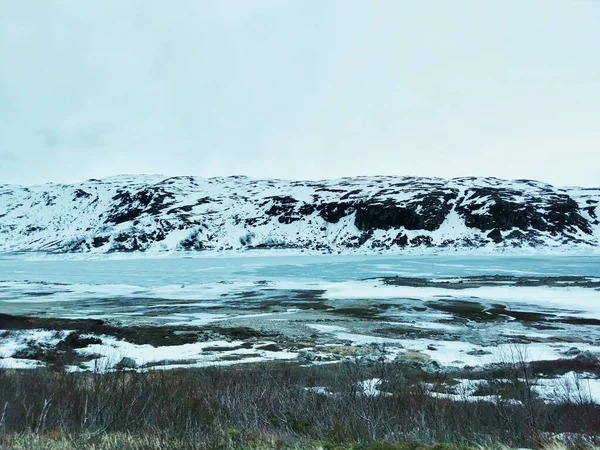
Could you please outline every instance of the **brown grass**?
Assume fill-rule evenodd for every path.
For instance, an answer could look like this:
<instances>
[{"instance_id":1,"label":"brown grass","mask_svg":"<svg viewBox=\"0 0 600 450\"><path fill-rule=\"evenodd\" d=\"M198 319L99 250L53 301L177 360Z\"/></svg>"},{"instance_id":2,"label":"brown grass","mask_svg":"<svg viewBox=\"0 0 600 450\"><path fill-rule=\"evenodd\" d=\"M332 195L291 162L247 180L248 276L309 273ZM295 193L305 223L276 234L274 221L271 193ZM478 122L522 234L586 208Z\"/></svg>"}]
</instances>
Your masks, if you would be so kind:
<instances>
[{"instance_id":1,"label":"brown grass","mask_svg":"<svg viewBox=\"0 0 600 450\"><path fill-rule=\"evenodd\" d=\"M318 443L330 443L332 449L380 442L384 446L415 440L425 445L440 442L475 445L492 442L512 446L539 447L546 436L557 433L585 436L586 442L593 442L600 434L600 408L593 404L545 404L526 392L527 384L515 384L523 403L519 405L500 399L496 404L488 402L458 402L430 397L421 382L451 382L451 378L440 375L416 374L401 364L377 364L369 368L352 363L302 368L293 364L270 363L262 365L165 371L97 373L69 373L44 369L24 371L0 370L0 443L7 448L310 448ZM372 378L383 379L380 389L393 394L389 396L369 396L360 390L359 382ZM324 395L307 388L324 386L332 394ZM515 367L515 381L522 378L519 367ZM130 439L131 443L120 447L110 442L123 442Z\"/></svg>"}]
</instances>

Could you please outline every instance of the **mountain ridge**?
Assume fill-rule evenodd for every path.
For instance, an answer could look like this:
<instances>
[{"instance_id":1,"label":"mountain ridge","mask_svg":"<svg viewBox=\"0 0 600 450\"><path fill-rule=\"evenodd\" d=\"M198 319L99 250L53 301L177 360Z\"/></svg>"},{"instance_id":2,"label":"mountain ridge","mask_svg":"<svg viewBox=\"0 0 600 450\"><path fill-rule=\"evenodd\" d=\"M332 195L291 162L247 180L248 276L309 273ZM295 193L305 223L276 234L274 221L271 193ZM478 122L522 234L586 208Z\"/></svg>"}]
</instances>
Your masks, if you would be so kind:
<instances>
[{"instance_id":1,"label":"mountain ridge","mask_svg":"<svg viewBox=\"0 0 600 450\"><path fill-rule=\"evenodd\" d=\"M557 187L536 180L507 180L491 177L438 178L391 176L364 176L315 181L260 179L238 176L205 178L189 176L169 177L158 175L122 175L101 180L93 179L73 184L51 183L33 186L0 185L0 252L33 251L66 253L79 252L86 253L272 249L297 249L321 252L402 252L411 249L481 249L498 250L528 248L547 249L600 248L600 187Z\"/></svg>"}]
</instances>

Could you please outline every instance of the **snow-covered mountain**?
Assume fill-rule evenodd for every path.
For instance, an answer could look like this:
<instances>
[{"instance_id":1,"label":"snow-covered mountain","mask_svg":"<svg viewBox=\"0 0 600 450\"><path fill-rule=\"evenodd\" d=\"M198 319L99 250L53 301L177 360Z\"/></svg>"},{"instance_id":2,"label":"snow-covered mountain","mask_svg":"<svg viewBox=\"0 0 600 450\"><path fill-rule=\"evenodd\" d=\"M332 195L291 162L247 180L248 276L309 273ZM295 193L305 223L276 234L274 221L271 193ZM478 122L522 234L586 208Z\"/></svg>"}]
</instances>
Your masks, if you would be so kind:
<instances>
[{"instance_id":1,"label":"snow-covered mountain","mask_svg":"<svg viewBox=\"0 0 600 450\"><path fill-rule=\"evenodd\" d=\"M427 247L440 248L476 248L501 249L527 247L564 249L573 247L600 248L600 188L557 188L541 182L526 180L511 181L492 178L460 178L450 179L382 176L347 178L325 181L258 180L239 176L223 178L172 177L139 175L87 181L75 184L48 184L31 187L0 185L0 251L95 252L190 250L235 250L277 248L290 248L334 252L363 251L387 251L400 252Z\"/></svg>"}]
</instances>

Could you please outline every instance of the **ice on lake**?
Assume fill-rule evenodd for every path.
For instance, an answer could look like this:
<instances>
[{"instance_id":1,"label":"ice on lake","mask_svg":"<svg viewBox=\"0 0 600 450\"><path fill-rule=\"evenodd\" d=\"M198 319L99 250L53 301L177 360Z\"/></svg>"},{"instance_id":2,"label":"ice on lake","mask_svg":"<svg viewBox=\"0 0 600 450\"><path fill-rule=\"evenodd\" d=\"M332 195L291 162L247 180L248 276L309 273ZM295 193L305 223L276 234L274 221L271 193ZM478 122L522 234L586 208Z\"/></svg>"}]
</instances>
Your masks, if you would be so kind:
<instances>
[{"instance_id":1,"label":"ice on lake","mask_svg":"<svg viewBox=\"0 0 600 450\"><path fill-rule=\"evenodd\" d=\"M208 355L204 343L192 343L184 348L165 350L165 346L125 342L106 336L104 349L113 352L113 360L128 355L140 364L156 362L168 354L174 355L172 363L200 364L294 358L300 349L292 343L301 340L312 345L322 362L328 362L327 347L345 346L351 349L379 344L387 346L385 358L395 359L412 351L445 365L484 365L498 359L498 347L515 343L529 345L531 358L546 359L566 357L567 353L600 351L600 257L546 256L346 256L338 255L222 256L195 254L192 258L173 255L164 258L104 257L93 259L37 255L7 255L0 258L0 313L44 318L99 319L120 327L144 326L179 327L246 327L258 330L264 337L245 342L245 347ZM0 338L0 349L19 342L14 336ZM84 350L109 358L98 346Z\"/></svg>"}]
</instances>

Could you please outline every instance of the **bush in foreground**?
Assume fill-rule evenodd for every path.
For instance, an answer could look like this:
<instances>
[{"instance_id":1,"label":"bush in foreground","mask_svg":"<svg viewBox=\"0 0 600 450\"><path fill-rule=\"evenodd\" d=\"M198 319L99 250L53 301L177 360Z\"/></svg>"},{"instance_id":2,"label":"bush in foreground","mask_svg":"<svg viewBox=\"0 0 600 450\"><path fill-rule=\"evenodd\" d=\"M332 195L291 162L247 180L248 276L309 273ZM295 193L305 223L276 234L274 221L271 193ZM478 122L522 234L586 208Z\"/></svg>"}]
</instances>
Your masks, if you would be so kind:
<instances>
[{"instance_id":1,"label":"bush in foreground","mask_svg":"<svg viewBox=\"0 0 600 450\"><path fill-rule=\"evenodd\" d=\"M403 365L383 364L367 367L351 364L331 366L299 367L293 364L266 364L262 365L147 372L71 373L43 369L26 371L0 370L0 442L6 448L156 448L173 449L186 448L211 449L308 448L370 450L422 450L416 442L426 446L445 441L430 450L458 450L462 447L498 443L512 447L540 447L546 439L560 433L571 438L573 446L583 446L593 442L600 433L600 407L590 403L547 404L530 395L523 395L521 403L505 400L499 394L495 402L454 401L429 396L422 382L437 383L445 382L444 376L410 372ZM364 380L380 379L388 395L364 389Z\"/></svg>"}]
</instances>

